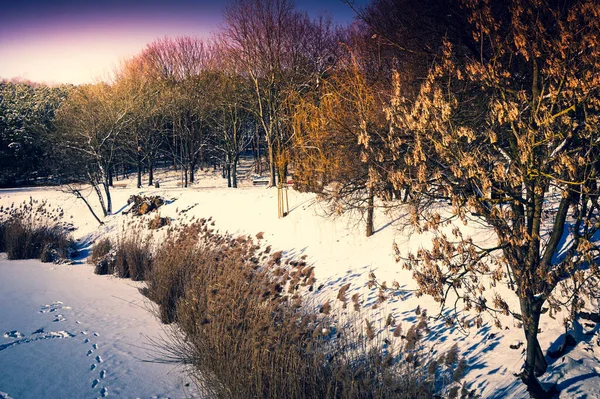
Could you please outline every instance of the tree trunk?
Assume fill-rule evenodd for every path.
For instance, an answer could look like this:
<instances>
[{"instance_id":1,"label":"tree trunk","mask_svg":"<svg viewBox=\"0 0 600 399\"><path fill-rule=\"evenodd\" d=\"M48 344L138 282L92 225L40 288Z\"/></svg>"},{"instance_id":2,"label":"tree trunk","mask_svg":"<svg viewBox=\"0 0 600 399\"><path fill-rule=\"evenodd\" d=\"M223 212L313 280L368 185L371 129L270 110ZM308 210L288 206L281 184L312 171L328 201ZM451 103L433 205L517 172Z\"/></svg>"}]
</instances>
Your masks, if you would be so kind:
<instances>
[{"instance_id":1,"label":"tree trunk","mask_svg":"<svg viewBox=\"0 0 600 399\"><path fill-rule=\"evenodd\" d=\"M278 180L279 184L285 184L288 182L286 181L287 175L287 163L279 168L278 169Z\"/></svg>"},{"instance_id":2,"label":"tree trunk","mask_svg":"<svg viewBox=\"0 0 600 399\"><path fill-rule=\"evenodd\" d=\"M99 184L97 180L95 180L91 182L92 186L95 191L97 195L103 212L103 216L105 217L108 215L107 210L102 193L99 187Z\"/></svg>"},{"instance_id":3,"label":"tree trunk","mask_svg":"<svg viewBox=\"0 0 600 399\"><path fill-rule=\"evenodd\" d=\"M108 169L108 185L111 187L113 187L113 177L114 167L112 166L111 165Z\"/></svg>"},{"instance_id":4,"label":"tree trunk","mask_svg":"<svg viewBox=\"0 0 600 399\"><path fill-rule=\"evenodd\" d=\"M275 153L273 145L273 143L269 142L268 145L269 170L269 186L271 187L276 186L276 172Z\"/></svg>"},{"instance_id":5,"label":"tree trunk","mask_svg":"<svg viewBox=\"0 0 600 399\"><path fill-rule=\"evenodd\" d=\"M141 155L141 151L138 147L137 158L137 188L141 188L142 186L142 168Z\"/></svg>"},{"instance_id":6,"label":"tree trunk","mask_svg":"<svg viewBox=\"0 0 600 399\"><path fill-rule=\"evenodd\" d=\"M190 179L190 183L194 183L195 181L195 175L196 161L190 163L189 173Z\"/></svg>"},{"instance_id":7,"label":"tree trunk","mask_svg":"<svg viewBox=\"0 0 600 399\"><path fill-rule=\"evenodd\" d=\"M227 185L230 189L232 187L232 183L231 168L231 164L228 160L226 167Z\"/></svg>"},{"instance_id":8,"label":"tree trunk","mask_svg":"<svg viewBox=\"0 0 600 399\"><path fill-rule=\"evenodd\" d=\"M99 224L99 225L103 225L104 223L100 220L87 200L81 193L79 190L75 189L71 189L74 194L75 194L77 198L82 199L85 204L95 219Z\"/></svg>"},{"instance_id":9,"label":"tree trunk","mask_svg":"<svg viewBox=\"0 0 600 399\"><path fill-rule=\"evenodd\" d=\"M520 299L520 304L523 320L523 326L527 343L525 365L521 377L522 381L526 384L532 397L537 398L545 397L546 393L541 386L537 378L545 373L547 368L547 362L537 339L542 302L532 297L525 297Z\"/></svg>"},{"instance_id":10,"label":"tree trunk","mask_svg":"<svg viewBox=\"0 0 600 399\"><path fill-rule=\"evenodd\" d=\"M366 236L369 237L373 235L374 233L374 190L371 186L369 189L369 193L367 209L366 232Z\"/></svg>"},{"instance_id":11,"label":"tree trunk","mask_svg":"<svg viewBox=\"0 0 600 399\"><path fill-rule=\"evenodd\" d=\"M112 214L112 201L110 191L110 187L108 183L108 178L107 181L103 184L105 193L106 195L106 211L108 215Z\"/></svg>"},{"instance_id":12,"label":"tree trunk","mask_svg":"<svg viewBox=\"0 0 600 399\"><path fill-rule=\"evenodd\" d=\"M149 173L149 186L153 186L153 159L150 155L148 162L149 162L149 169L148 167Z\"/></svg>"},{"instance_id":13,"label":"tree trunk","mask_svg":"<svg viewBox=\"0 0 600 399\"><path fill-rule=\"evenodd\" d=\"M253 153L255 165L255 172L259 174L262 173L261 163L260 146L260 140L258 128L258 124L256 127L255 140L253 140Z\"/></svg>"},{"instance_id":14,"label":"tree trunk","mask_svg":"<svg viewBox=\"0 0 600 399\"><path fill-rule=\"evenodd\" d=\"M402 203L407 203L409 195L410 195L410 187L407 186L405 189L405 193L403 199L402 198Z\"/></svg>"},{"instance_id":15,"label":"tree trunk","mask_svg":"<svg viewBox=\"0 0 600 399\"><path fill-rule=\"evenodd\" d=\"M237 182L237 172L238 156L235 156L232 163L232 172L231 170L232 179L231 177L232 182L232 186L233 188L237 188L238 187Z\"/></svg>"}]
</instances>

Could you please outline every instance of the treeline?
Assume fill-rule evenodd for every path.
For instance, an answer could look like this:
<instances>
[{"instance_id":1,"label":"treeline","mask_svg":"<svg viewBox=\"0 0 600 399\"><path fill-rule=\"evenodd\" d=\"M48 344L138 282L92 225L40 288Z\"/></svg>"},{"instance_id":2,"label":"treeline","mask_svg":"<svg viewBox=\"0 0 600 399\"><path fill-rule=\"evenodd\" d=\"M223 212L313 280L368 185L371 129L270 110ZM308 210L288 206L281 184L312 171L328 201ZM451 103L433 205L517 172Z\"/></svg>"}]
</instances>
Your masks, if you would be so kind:
<instances>
[{"instance_id":1,"label":"treeline","mask_svg":"<svg viewBox=\"0 0 600 399\"><path fill-rule=\"evenodd\" d=\"M95 187L106 213L111 213L110 186L122 165L137 167L140 186L144 168L150 184L156 163L167 162L182 170L184 184L193 181L198 166L225 165L232 186L236 186L236 164L241 153L249 148L266 158L271 186L283 182L292 167L297 188L321 193L336 212L359 211L367 220L367 236L373 233L373 207L382 202L394 206L406 201L414 226L437 233L432 247L401 261L413 271L421 293L431 295L444 304L451 293L468 309L516 315L522 321L527 343L526 365L521 376L534 392L542 390L536 378L546 370L546 361L537 339L539 321L546 303L555 312L565 304L553 298L558 286L572 298L571 315L577 314L584 296L593 294L598 250L594 237L600 227L597 179L600 168L600 4L593 0L522 0L504 1L452 0L377 0L357 11L358 21L346 28L334 28L326 18L311 19L288 0L236 0L225 10L223 29L211 40L184 37L157 40L118 69L113 82L71 87L49 126L53 152L64 152L68 165L58 175L87 180ZM481 247L456 229L450 234L439 231L455 218L465 223L476 217L496 232L497 242ZM509 309L505 300L497 295L492 303L484 294L483 276L494 284L507 281L519 298L520 310ZM3 151L11 154L21 141L3 138Z\"/></svg>"},{"instance_id":2,"label":"treeline","mask_svg":"<svg viewBox=\"0 0 600 399\"><path fill-rule=\"evenodd\" d=\"M46 179L56 170L52 166L56 164L56 154L54 146L56 142L55 113L67 96L70 86L49 87L31 82L8 82L0 81L0 187L34 184L38 182L48 183Z\"/></svg>"}]
</instances>

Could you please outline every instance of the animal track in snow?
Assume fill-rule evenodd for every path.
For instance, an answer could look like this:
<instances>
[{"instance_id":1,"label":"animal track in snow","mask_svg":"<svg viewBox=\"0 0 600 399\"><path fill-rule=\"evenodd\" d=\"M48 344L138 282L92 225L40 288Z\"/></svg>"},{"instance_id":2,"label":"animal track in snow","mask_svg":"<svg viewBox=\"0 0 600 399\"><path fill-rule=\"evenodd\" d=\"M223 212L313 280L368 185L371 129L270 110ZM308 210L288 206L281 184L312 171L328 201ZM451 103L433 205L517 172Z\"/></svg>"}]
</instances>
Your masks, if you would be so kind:
<instances>
[{"instance_id":1,"label":"animal track in snow","mask_svg":"<svg viewBox=\"0 0 600 399\"><path fill-rule=\"evenodd\" d=\"M102 370L100 373L100 378L103 379L106 377L106 370Z\"/></svg>"},{"instance_id":2,"label":"animal track in snow","mask_svg":"<svg viewBox=\"0 0 600 399\"><path fill-rule=\"evenodd\" d=\"M24 337L24 335L18 331L17 330L13 330L5 333L3 335L4 338L8 338L19 339Z\"/></svg>"},{"instance_id":3,"label":"animal track in snow","mask_svg":"<svg viewBox=\"0 0 600 399\"><path fill-rule=\"evenodd\" d=\"M99 383L100 381L98 379L94 379L91 386L92 389L96 387Z\"/></svg>"},{"instance_id":4,"label":"animal track in snow","mask_svg":"<svg viewBox=\"0 0 600 399\"><path fill-rule=\"evenodd\" d=\"M87 337L84 341L84 343L89 343L90 341Z\"/></svg>"},{"instance_id":5,"label":"animal track in snow","mask_svg":"<svg viewBox=\"0 0 600 399\"><path fill-rule=\"evenodd\" d=\"M47 313L56 312L57 310L64 309L71 309L71 307L67 306L65 306L63 302L59 301L55 301L51 304L42 305L40 309L39 313Z\"/></svg>"},{"instance_id":6,"label":"animal track in snow","mask_svg":"<svg viewBox=\"0 0 600 399\"><path fill-rule=\"evenodd\" d=\"M91 371L95 370L97 366L96 364L92 364L90 367L90 371Z\"/></svg>"},{"instance_id":7,"label":"animal track in snow","mask_svg":"<svg viewBox=\"0 0 600 399\"><path fill-rule=\"evenodd\" d=\"M99 355L95 357L97 358L96 359L97 363L102 363L103 361L102 357Z\"/></svg>"},{"instance_id":8,"label":"animal track in snow","mask_svg":"<svg viewBox=\"0 0 600 399\"><path fill-rule=\"evenodd\" d=\"M102 397L106 397L108 395L108 391L107 387L103 387L100 392L100 393Z\"/></svg>"},{"instance_id":9,"label":"animal track in snow","mask_svg":"<svg viewBox=\"0 0 600 399\"><path fill-rule=\"evenodd\" d=\"M97 344L93 344L92 347L94 350L98 349L98 345Z\"/></svg>"},{"instance_id":10,"label":"animal track in snow","mask_svg":"<svg viewBox=\"0 0 600 399\"><path fill-rule=\"evenodd\" d=\"M76 335L66 331L53 331L51 332L35 334L29 337L15 340L6 344L0 345L0 351L7 349L11 347L36 341L40 340L53 339L61 339L72 338Z\"/></svg>"},{"instance_id":11,"label":"animal track in snow","mask_svg":"<svg viewBox=\"0 0 600 399\"><path fill-rule=\"evenodd\" d=\"M93 352L93 350L88 350L87 352L87 356L90 356Z\"/></svg>"},{"instance_id":12,"label":"animal track in snow","mask_svg":"<svg viewBox=\"0 0 600 399\"><path fill-rule=\"evenodd\" d=\"M61 314L58 314L53 321L54 322L62 322L66 321L65 317Z\"/></svg>"}]
</instances>

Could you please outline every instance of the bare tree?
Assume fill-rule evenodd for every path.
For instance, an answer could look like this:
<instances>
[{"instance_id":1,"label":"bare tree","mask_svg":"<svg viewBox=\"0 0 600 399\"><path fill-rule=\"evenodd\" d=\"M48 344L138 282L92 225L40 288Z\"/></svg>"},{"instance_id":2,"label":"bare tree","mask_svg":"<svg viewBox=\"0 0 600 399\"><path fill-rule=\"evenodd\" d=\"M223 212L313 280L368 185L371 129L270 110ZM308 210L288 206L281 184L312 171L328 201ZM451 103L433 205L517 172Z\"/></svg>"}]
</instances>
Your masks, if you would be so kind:
<instances>
[{"instance_id":1,"label":"bare tree","mask_svg":"<svg viewBox=\"0 0 600 399\"><path fill-rule=\"evenodd\" d=\"M175 164L180 166L182 170L183 185L187 188L188 182L194 182L194 172L200 157L208 144L207 129L207 119L211 105L208 100L210 91L209 72L214 62L212 46L199 38L184 36L173 39L167 38L158 40L150 44L140 55L149 66L151 76L161 84L163 114L168 115L170 130L170 139L165 141L170 144Z\"/></svg>"},{"instance_id":2,"label":"bare tree","mask_svg":"<svg viewBox=\"0 0 600 399\"><path fill-rule=\"evenodd\" d=\"M145 165L149 168L149 185L153 184L153 163L157 150L161 143L161 130L164 118L161 107L161 100L159 96L161 89L161 82L154 78L149 64L146 59L140 56L136 56L124 62L116 72L114 88L117 97L121 102L131 104L129 111L130 122L126 131L120 141L120 149L125 151L131 160L137 167L137 187L142 188L142 174Z\"/></svg>"},{"instance_id":3,"label":"bare tree","mask_svg":"<svg viewBox=\"0 0 600 399\"><path fill-rule=\"evenodd\" d=\"M111 214L112 210L112 201L110 193L110 172L118 146L118 140L127 128L130 122L130 111L133 104L116 101L113 87L105 83L92 84L77 87L70 91L68 98L57 114L57 122L63 143L72 153L73 159L82 159L78 164L82 169L70 168L69 172L79 176L83 174L97 194L104 216Z\"/></svg>"},{"instance_id":4,"label":"bare tree","mask_svg":"<svg viewBox=\"0 0 600 399\"><path fill-rule=\"evenodd\" d=\"M284 155L285 147L290 135L284 110L285 91L295 83L295 73L299 72L306 42L304 34L309 30L310 22L306 14L295 11L292 0L237 0L227 8L224 15L225 25L223 33L232 55L240 60L240 64L245 66L248 75L252 83L256 103L253 110L265 134L269 164L270 186L276 185L276 175L278 170L280 182L284 180L287 166Z\"/></svg>"},{"instance_id":5,"label":"bare tree","mask_svg":"<svg viewBox=\"0 0 600 399\"><path fill-rule=\"evenodd\" d=\"M213 144L216 150L222 153L225 159L226 171L229 187L237 188L237 167L241 153L245 150L254 138L254 124L249 111L251 96L249 82L234 71L223 70L217 73L213 88L214 101L213 102L214 108L212 112L211 125L215 131Z\"/></svg>"}]
</instances>

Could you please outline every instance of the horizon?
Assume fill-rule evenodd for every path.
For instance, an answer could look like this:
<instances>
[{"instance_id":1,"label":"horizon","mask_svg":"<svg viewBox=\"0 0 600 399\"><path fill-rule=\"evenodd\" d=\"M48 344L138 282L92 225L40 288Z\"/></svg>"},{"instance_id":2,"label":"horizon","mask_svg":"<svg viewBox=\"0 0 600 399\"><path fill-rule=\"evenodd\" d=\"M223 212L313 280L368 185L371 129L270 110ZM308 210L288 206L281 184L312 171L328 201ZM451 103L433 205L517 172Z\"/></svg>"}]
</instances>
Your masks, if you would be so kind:
<instances>
[{"instance_id":1,"label":"horizon","mask_svg":"<svg viewBox=\"0 0 600 399\"><path fill-rule=\"evenodd\" d=\"M229 1L216 4L210 1L174 0L168 3L157 0L142 1L132 0L125 2L111 0L101 3L81 3L70 0L65 0L49 3L39 0L25 0L4 7L0 19L0 80L13 81L28 81L50 85L91 83L109 80L112 73L121 62L139 53L151 42L163 37L188 36L200 36L208 39L217 31L222 21L222 13ZM322 13L329 13L334 24L342 25L352 22L355 13L341 0L311 0L296 3L296 8L307 13L312 17ZM366 4L366 0L354 1L359 6Z\"/></svg>"}]
</instances>

